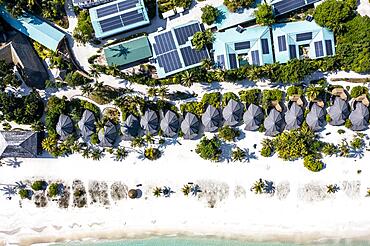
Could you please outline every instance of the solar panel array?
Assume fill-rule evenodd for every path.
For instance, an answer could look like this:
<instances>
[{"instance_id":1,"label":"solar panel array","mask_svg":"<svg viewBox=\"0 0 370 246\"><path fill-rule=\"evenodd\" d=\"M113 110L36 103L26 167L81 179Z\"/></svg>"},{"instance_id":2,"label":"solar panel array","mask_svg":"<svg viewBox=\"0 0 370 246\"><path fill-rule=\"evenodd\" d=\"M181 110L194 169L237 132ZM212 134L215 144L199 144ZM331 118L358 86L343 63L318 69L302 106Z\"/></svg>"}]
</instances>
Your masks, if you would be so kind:
<instances>
[{"instance_id":1,"label":"solar panel array","mask_svg":"<svg viewBox=\"0 0 370 246\"><path fill-rule=\"evenodd\" d=\"M328 56L334 55L333 54L332 41L330 40L325 40L326 52Z\"/></svg>"},{"instance_id":2,"label":"solar panel array","mask_svg":"<svg viewBox=\"0 0 370 246\"><path fill-rule=\"evenodd\" d=\"M252 60L252 64L255 65L259 66L260 65L259 52L260 51L256 50L251 52Z\"/></svg>"},{"instance_id":3,"label":"solar panel array","mask_svg":"<svg viewBox=\"0 0 370 246\"><path fill-rule=\"evenodd\" d=\"M172 31L168 31L154 36L153 48L155 52L157 59L158 65L164 69L165 73L167 73L183 68L184 64L186 67L193 65L198 64L204 59L209 58L208 52L206 48L199 51L193 49L190 45L183 47L178 47L176 44L176 40L179 46L186 44L195 33L201 30L199 23L194 23L189 25L177 28ZM184 63L182 65L181 59Z\"/></svg>"},{"instance_id":4,"label":"solar panel array","mask_svg":"<svg viewBox=\"0 0 370 246\"><path fill-rule=\"evenodd\" d=\"M237 68L237 64L236 55L234 54L229 54L230 67L231 69L235 69Z\"/></svg>"},{"instance_id":5,"label":"solar panel array","mask_svg":"<svg viewBox=\"0 0 370 246\"><path fill-rule=\"evenodd\" d=\"M273 5L275 13L275 15L281 15L298 9L310 4L312 4L316 2L318 2L321 0L307 0L307 4L305 0L283 0L274 4Z\"/></svg>"},{"instance_id":6,"label":"solar panel array","mask_svg":"<svg viewBox=\"0 0 370 246\"><path fill-rule=\"evenodd\" d=\"M266 38L262 39L261 40L262 50L262 54L269 54L269 48L268 39L264 39Z\"/></svg>"},{"instance_id":7,"label":"solar panel array","mask_svg":"<svg viewBox=\"0 0 370 246\"><path fill-rule=\"evenodd\" d=\"M121 15L115 16L105 19L99 21L100 26L103 32L107 32L116 29L132 24L145 20L143 13L139 12L138 10L134 10L134 11L129 12Z\"/></svg>"},{"instance_id":8,"label":"solar panel array","mask_svg":"<svg viewBox=\"0 0 370 246\"><path fill-rule=\"evenodd\" d=\"M285 35L283 36L278 36L278 44L279 50L280 52L285 51L287 50L286 39Z\"/></svg>"},{"instance_id":9,"label":"solar panel array","mask_svg":"<svg viewBox=\"0 0 370 246\"><path fill-rule=\"evenodd\" d=\"M290 59L298 58L297 57L296 50L296 46L294 45L289 45L289 49Z\"/></svg>"},{"instance_id":10,"label":"solar panel array","mask_svg":"<svg viewBox=\"0 0 370 246\"><path fill-rule=\"evenodd\" d=\"M237 50L250 49L250 41L246 41L244 42L238 42L234 44L235 50Z\"/></svg>"},{"instance_id":11,"label":"solar panel array","mask_svg":"<svg viewBox=\"0 0 370 246\"><path fill-rule=\"evenodd\" d=\"M184 44L188 41L189 37L191 37L197 32L201 31L198 23L196 23L189 25L174 29L175 35L179 45L183 45Z\"/></svg>"},{"instance_id":12,"label":"solar panel array","mask_svg":"<svg viewBox=\"0 0 370 246\"><path fill-rule=\"evenodd\" d=\"M312 32L308 32L304 33L296 34L296 40L297 42L302 41L311 40L312 38Z\"/></svg>"},{"instance_id":13,"label":"solar panel array","mask_svg":"<svg viewBox=\"0 0 370 246\"><path fill-rule=\"evenodd\" d=\"M315 49L315 51L316 57L320 57L324 56L323 47L322 41L319 41L314 43Z\"/></svg>"},{"instance_id":14,"label":"solar panel array","mask_svg":"<svg viewBox=\"0 0 370 246\"><path fill-rule=\"evenodd\" d=\"M103 17L120 12L134 7L138 4L138 0L126 0L128 1L121 2L117 4L109 5L108 6L97 9L97 17L99 18Z\"/></svg>"},{"instance_id":15,"label":"solar panel array","mask_svg":"<svg viewBox=\"0 0 370 246\"><path fill-rule=\"evenodd\" d=\"M139 22L144 20L144 15L136 10L133 11L129 12L121 15L122 22L124 26L125 26Z\"/></svg>"}]
</instances>

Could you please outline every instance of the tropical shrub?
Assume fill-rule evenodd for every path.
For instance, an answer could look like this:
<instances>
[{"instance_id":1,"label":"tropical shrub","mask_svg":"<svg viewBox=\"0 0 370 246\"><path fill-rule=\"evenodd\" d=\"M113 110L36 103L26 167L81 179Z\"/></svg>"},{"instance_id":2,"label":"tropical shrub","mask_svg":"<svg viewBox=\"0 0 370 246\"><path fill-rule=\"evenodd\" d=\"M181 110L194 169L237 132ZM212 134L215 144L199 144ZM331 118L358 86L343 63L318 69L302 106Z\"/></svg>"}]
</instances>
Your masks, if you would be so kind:
<instances>
[{"instance_id":1,"label":"tropical shrub","mask_svg":"<svg viewBox=\"0 0 370 246\"><path fill-rule=\"evenodd\" d=\"M206 46L208 46L212 44L214 39L213 35L211 31L212 30L208 30L204 31L196 32L193 37L191 41L196 50L201 50Z\"/></svg>"},{"instance_id":2,"label":"tropical shrub","mask_svg":"<svg viewBox=\"0 0 370 246\"><path fill-rule=\"evenodd\" d=\"M239 98L235 93L231 92L226 92L228 93L224 93L222 96L222 106L225 107L232 98L233 100L238 102L239 101L241 100Z\"/></svg>"},{"instance_id":3,"label":"tropical shrub","mask_svg":"<svg viewBox=\"0 0 370 246\"><path fill-rule=\"evenodd\" d=\"M201 15L202 22L207 24L208 25L212 25L216 20L220 13L220 11L216 8L210 5L206 5L205 7L201 8L202 12L202 17Z\"/></svg>"},{"instance_id":4,"label":"tropical shrub","mask_svg":"<svg viewBox=\"0 0 370 246\"><path fill-rule=\"evenodd\" d=\"M29 193L30 195L29 190L25 189L20 189L18 193L19 194L21 199L27 199L25 198L29 199Z\"/></svg>"},{"instance_id":5,"label":"tropical shrub","mask_svg":"<svg viewBox=\"0 0 370 246\"><path fill-rule=\"evenodd\" d=\"M244 102L248 105L253 104L259 105L261 102L261 90L259 89L250 89L246 90L242 90L238 92L239 95L242 102Z\"/></svg>"},{"instance_id":6,"label":"tropical shrub","mask_svg":"<svg viewBox=\"0 0 370 246\"><path fill-rule=\"evenodd\" d=\"M58 195L58 190L59 184L55 183L53 183L49 185L48 190L48 194L50 197L54 197Z\"/></svg>"},{"instance_id":7,"label":"tropical shrub","mask_svg":"<svg viewBox=\"0 0 370 246\"><path fill-rule=\"evenodd\" d=\"M202 98L201 103L204 105L211 105L216 108L219 108L221 105L221 98L222 96L220 92L214 92L210 93L205 93Z\"/></svg>"},{"instance_id":8,"label":"tropical shrub","mask_svg":"<svg viewBox=\"0 0 370 246\"><path fill-rule=\"evenodd\" d=\"M145 149L144 154L145 158L146 158L153 161L154 160L156 160L160 158L161 154L160 150L157 148L151 147L149 147Z\"/></svg>"},{"instance_id":9,"label":"tropical shrub","mask_svg":"<svg viewBox=\"0 0 370 246\"><path fill-rule=\"evenodd\" d=\"M206 160L216 161L215 162L219 161L222 153L221 146L221 141L215 136L211 139L206 138L208 137L203 137L200 142L197 146L195 152L200 155L200 157Z\"/></svg>"},{"instance_id":10,"label":"tropical shrub","mask_svg":"<svg viewBox=\"0 0 370 246\"><path fill-rule=\"evenodd\" d=\"M200 116L203 114L203 110L204 106L202 102L188 102L180 105L180 108L181 112L187 112Z\"/></svg>"},{"instance_id":11,"label":"tropical shrub","mask_svg":"<svg viewBox=\"0 0 370 246\"><path fill-rule=\"evenodd\" d=\"M297 95L302 96L304 93L302 88L298 86L292 85L294 86L290 86L287 90L287 96Z\"/></svg>"},{"instance_id":12,"label":"tropical shrub","mask_svg":"<svg viewBox=\"0 0 370 246\"><path fill-rule=\"evenodd\" d=\"M44 190L46 185L46 182L41 180L36 180L38 181L33 182L31 186L32 189L36 191Z\"/></svg>"},{"instance_id":13,"label":"tropical shrub","mask_svg":"<svg viewBox=\"0 0 370 246\"><path fill-rule=\"evenodd\" d=\"M365 143L364 140L360 137L355 137L355 139L354 137L350 143L350 146L355 150L359 150L364 148L365 147Z\"/></svg>"},{"instance_id":14,"label":"tropical shrub","mask_svg":"<svg viewBox=\"0 0 370 246\"><path fill-rule=\"evenodd\" d=\"M330 156L338 154L339 151L337 146L331 143L327 143L323 145L322 152L325 155Z\"/></svg>"},{"instance_id":15,"label":"tropical shrub","mask_svg":"<svg viewBox=\"0 0 370 246\"><path fill-rule=\"evenodd\" d=\"M304 166L309 170L315 172L321 171L324 167L324 165L322 161L318 159L313 155L308 155L304 157Z\"/></svg>"},{"instance_id":16,"label":"tropical shrub","mask_svg":"<svg viewBox=\"0 0 370 246\"><path fill-rule=\"evenodd\" d=\"M82 75L77 71L75 71L67 74L65 78L65 82L70 86L73 87L87 84L91 82L92 82L92 80L87 78Z\"/></svg>"},{"instance_id":17,"label":"tropical shrub","mask_svg":"<svg viewBox=\"0 0 370 246\"><path fill-rule=\"evenodd\" d=\"M78 42L85 44L89 42L93 39L93 35L94 31L92 25L90 17L88 10L84 10L79 12L78 17L78 23L76 27L73 32L73 38Z\"/></svg>"},{"instance_id":18,"label":"tropical shrub","mask_svg":"<svg viewBox=\"0 0 370 246\"><path fill-rule=\"evenodd\" d=\"M274 23L275 23L274 14L272 6L265 3L261 4L259 4L257 10L255 10L254 14L256 18L256 23L262 25L270 25Z\"/></svg>"},{"instance_id":19,"label":"tropical shrub","mask_svg":"<svg viewBox=\"0 0 370 246\"><path fill-rule=\"evenodd\" d=\"M264 90L262 94L262 104L263 108L267 109L270 105L272 101L275 101L282 102L284 96L284 92L278 89L272 89L270 90Z\"/></svg>"},{"instance_id":20,"label":"tropical shrub","mask_svg":"<svg viewBox=\"0 0 370 246\"><path fill-rule=\"evenodd\" d=\"M220 139L231 142L231 141L235 141L236 138L240 136L240 131L237 129L233 128L229 126L224 126L218 130L218 135Z\"/></svg>"},{"instance_id":21,"label":"tropical shrub","mask_svg":"<svg viewBox=\"0 0 370 246\"><path fill-rule=\"evenodd\" d=\"M227 7L230 12L236 12L238 8L247 8L251 7L254 3L256 1L252 0L224 0L223 4Z\"/></svg>"},{"instance_id":22,"label":"tropical shrub","mask_svg":"<svg viewBox=\"0 0 370 246\"><path fill-rule=\"evenodd\" d=\"M352 123L350 119L348 118L347 118L344 125L345 125L346 128L350 129L352 127Z\"/></svg>"},{"instance_id":23,"label":"tropical shrub","mask_svg":"<svg viewBox=\"0 0 370 246\"><path fill-rule=\"evenodd\" d=\"M261 152L260 152L263 157L271 157L273 154L275 149L274 146L274 141L270 140L272 139L263 139L261 143L262 145Z\"/></svg>"},{"instance_id":24,"label":"tropical shrub","mask_svg":"<svg viewBox=\"0 0 370 246\"><path fill-rule=\"evenodd\" d=\"M352 98L356 98L364 94L367 95L368 95L368 88L364 86L356 86L354 87L353 87L350 93L350 94Z\"/></svg>"}]
</instances>

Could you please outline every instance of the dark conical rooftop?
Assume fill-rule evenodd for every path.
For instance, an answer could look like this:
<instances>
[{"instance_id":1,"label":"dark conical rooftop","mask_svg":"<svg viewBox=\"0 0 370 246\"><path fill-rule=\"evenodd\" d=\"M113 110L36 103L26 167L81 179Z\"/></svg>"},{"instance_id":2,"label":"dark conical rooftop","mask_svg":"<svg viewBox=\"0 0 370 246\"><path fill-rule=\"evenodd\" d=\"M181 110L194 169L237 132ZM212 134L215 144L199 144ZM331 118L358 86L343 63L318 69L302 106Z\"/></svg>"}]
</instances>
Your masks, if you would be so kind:
<instances>
[{"instance_id":1,"label":"dark conical rooftop","mask_svg":"<svg viewBox=\"0 0 370 246\"><path fill-rule=\"evenodd\" d=\"M369 110L363 103L359 102L355 104L357 105L356 106L355 109L350 113L349 118L352 124L352 125L351 129L355 131L362 131L367 129L368 128L369 120Z\"/></svg>"},{"instance_id":2,"label":"dark conical rooftop","mask_svg":"<svg viewBox=\"0 0 370 246\"><path fill-rule=\"evenodd\" d=\"M80 121L78 122L78 126L80 130L81 134L81 136L85 139L89 138L95 131L96 130L95 123L95 118L94 114L90 111L89 110L85 110L82 116Z\"/></svg>"},{"instance_id":3,"label":"dark conical rooftop","mask_svg":"<svg viewBox=\"0 0 370 246\"><path fill-rule=\"evenodd\" d=\"M177 133L179 129L179 121L177 116L174 112L169 110L170 111L167 111L164 117L161 121L160 126L164 136L170 137L174 137Z\"/></svg>"},{"instance_id":4,"label":"dark conical rooftop","mask_svg":"<svg viewBox=\"0 0 370 246\"><path fill-rule=\"evenodd\" d=\"M73 123L70 117L66 115L62 114L59 117L59 118L58 122L56 126L56 130L58 134L62 140L66 139L67 137L73 133L74 128Z\"/></svg>"},{"instance_id":5,"label":"dark conical rooftop","mask_svg":"<svg viewBox=\"0 0 370 246\"><path fill-rule=\"evenodd\" d=\"M285 129L288 130L298 129L302 124L304 119L304 115L302 107L300 106L295 102L293 102L291 106L288 110L285 115L285 120L286 124Z\"/></svg>"},{"instance_id":6,"label":"dark conical rooftop","mask_svg":"<svg viewBox=\"0 0 370 246\"><path fill-rule=\"evenodd\" d=\"M213 132L215 131L221 126L222 118L221 114L219 109L216 108L211 105L209 105L204 113L203 112L202 118L202 122L205 128L203 129L208 132Z\"/></svg>"},{"instance_id":7,"label":"dark conical rooftop","mask_svg":"<svg viewBox=\"0 0 370 246\"><path fill-rule=\"evenodd\" d=\"M224 124L231 126L233 126L238 125L242 118L244 109L243 104L232 99L230 99L228 103L225 108L224 108L222 113L223 113Z\"/></svg>"},{"instance_id":8,"label":"dark conical rooftop","mask_svg":"<svg viewBox=\"0 0 370 246\"><path fill-rule=\"evenodd\" d=\"M325 127L326 123L325 115L326 115L325 109L321 107L316 103L314 103L311 108L310 112L307 114L306 118L306 122L309 127L312 131L320 131Z\"/></svg>"},{"instance_id":9,"label":"dark conical rooftop","mask_svg":"<svg viewBox=\"0 0 370 246\"><path fill-rule=\"evenodd\" d=\"M138 119L138 118L131 114L126 118L126 119L121 129L123 136L126 140L129 140L133 138L138 136L140 129L140 123Z\"/></svg>"},{"instance_id":10,"label":"dark conical rooftop","mask_svg":"<svg viewBox=\"0 0 370 246\"><path fill-rule=\"evenodd\" d=\"M264 126L266 130L265 135L270 136L275 136L280 133L284 130L285 123L283 118L282 113L281 113L274 108L273 107L269 113L264 122Z\"/></svg>"},{"instance_id":11,"label":"dark conical rooftop","mask_svg":"<svg viewBox=\"0 0 370 246\"><path fill-rule=\"evenodd\" d=\"M140 125L147 135L148 133L153 135L157 133L158 132L159 124L159 119L157 114L155 111L148 109L141 118Z\"/></svg>"},{"instance_id":12,"label":"dark conical rooftop","mask_svg":"<svg viewBox=\"0 0 370 246\"><path fill-rule=\"evenodd\" d=\"M200 122L196 115L195 115L191 113L186 113L184 119L181 124L181 131L182 131L184 135L184 139L194 139L198 136L199 132Z\"/></svg>"},{"instance_id":13,"label":"dark conical rooftop","mask_svg":"<svg viewBox=\"0 0 370 246\"><path fill-rule=\"evenodd\" d=\"M108 121L105 125L104 128L99 131L98 136L100 143L101 146L104 147L112 147L118 135L116 127L112 122Z\"/></svg>"}]
</instances>

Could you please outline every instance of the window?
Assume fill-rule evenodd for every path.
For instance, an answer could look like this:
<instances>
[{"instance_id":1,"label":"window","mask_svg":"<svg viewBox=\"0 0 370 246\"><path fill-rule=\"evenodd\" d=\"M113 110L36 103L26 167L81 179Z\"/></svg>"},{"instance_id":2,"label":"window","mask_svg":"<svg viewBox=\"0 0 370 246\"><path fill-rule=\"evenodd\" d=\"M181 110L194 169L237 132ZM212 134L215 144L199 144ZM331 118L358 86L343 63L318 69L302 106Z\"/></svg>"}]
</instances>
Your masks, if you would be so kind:
<instances>
[{"instance_id":1,"label":"window","mask_svg":"<svg viewBox=\"0 0 370 246\"><path fill-rule=\"evenodd\" d=\"M289 49L290 59L298 58L297 57L296 52L296 46L294 45L289 45Z\"/></svg>"},{"instance_id":2,"label":"window","mask_svg":"<svg viewBox=\"0 0 370 246\"><path fill-rule=\"evenodd\" d=\"M259 56L259 52L257 49L256 51L252 51L251 53L252 59L252 64L255 65L259 66L260 64Z\"/></svg>"},{"instance_id":3,"label":"window","mask_svg":"<svg viewBox=\"0 0 370 246\"><path fill-rule=\"evenodd\" d=\"M286 41L286 37L284 36L278 36L278 42L279 50L280 52L285 51L287 50Z\"/></svg>"},{"instance_id":4,"label":"window","mask_svg":"<svg viewBox=\"0 0 370 246\"><path fill-rule=\"evenodd\" d=\"M315 51L316 57L320 57L324 56L323 47L322 41L319 41L314 43L315 49Z\"/></svg>"},{"instance_id":5,"label":"window","mask_svg":"<svg viewBox=\"0 0 370 246\"><path fill-rule=\"evenodd\" d=\"M261 39L262 50L262 54L269 54L269 50L268 39Z\"/></svg>"},{"instance_id":6,"label":"window","mask_svg":"<svg viewBox=\"0 0 370 246\"><path fill-rule=\"evenodd\" d=\"M333 55L333 51L332 44L331 40L325 40L326 50L327 55L329 56Z\"/></svg>"}]
</instances>

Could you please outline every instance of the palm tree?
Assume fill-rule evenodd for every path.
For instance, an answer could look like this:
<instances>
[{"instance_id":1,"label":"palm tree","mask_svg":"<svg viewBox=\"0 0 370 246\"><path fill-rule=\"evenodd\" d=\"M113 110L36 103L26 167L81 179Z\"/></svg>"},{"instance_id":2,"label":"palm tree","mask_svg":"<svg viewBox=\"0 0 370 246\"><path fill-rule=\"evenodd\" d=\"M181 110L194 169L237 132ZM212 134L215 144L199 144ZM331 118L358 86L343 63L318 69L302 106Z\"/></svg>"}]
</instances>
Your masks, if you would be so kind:
<instances>
[{"instance_id":1,"label":"palm tree","mask_svg":"<svg viewBox=\"0 0 370 246\"><path fill-rule=\"evenodd\" d=\"M86 95L89 96L94 90L91 84L85 84L87 85L82 85L81 87L82 95Z\"/></svg>"},{"instance_id":2,"label":"palm tree","mask_svg":"<svg viewBox=\"0 0 370 246\"><path fill-rule=\"evenodd\" d=\"M101 120L96 120L95 124L96 128L97 133L98 132L102 129L104 129L105 123L103 119L99 119Z\"/></svg>"},{"instance_id":3,"label":"palm tree","mask_svg":"<svg viewBox=\"0 0 370 246\"><path fill-rule=\"evenodd\" d=\"M154 143L154 139L152 135L149 133L145 135L145 141L149 144L153 144Z\"/></svg>"},{"instance_id":4,"label":"palm tree","mask_svg":"<svg viewBox=\"0 0 370 246\"><path fill-rule=\"evenodd\" d=\"M263 66L262 69L263 72L267 78L273 79L275 72L275 65L273 64L267 64Z\"/></svg>"},{"instance_id":5,"label":"palm tree","mask_svg":"<svg viewBox=\"0 0 370 246\"><path fill-rule=\"evenodd\" d=\"M190 194L191 190L191 186L187 184L186 185L185 184L181 190L185 196L188 196Z\"/></svg>"},{"instance_id":6,"label":"palm tree","mask_svg":"<svg viewBox=\"0 0 370 246\"><path fill-rule=\"evenodd\" d=\"M96 81L99 76L100 78L100 74L98 70L94 68L90 70L90 73L91 77L95 78Z\"/></svg>"},{"instance_id":7,"label":"palm tree","mask_svg":"<svg viewBox=\"0 0 370 246\"><path fill-rule=\"evenodd\" d=\"M99 160L103 157L103 153L102 150L101 150L98 148L94 148L91 153L91 156L93 160Z\"/></svg>"},{"instance_id":8,"label":"palm tree","mask_svg":"<svg viewBox=\"0 0 370 246\"><path fill-rule=\"evenodd\" d=\"M123 147L118 147L120 148L117 148L114 155L115 155L115 156L114 160L117 161L121 161L125 159L128 155L128 151Z\"/></svg>"},{"instance_id":9,"label":"palm tree","mask_svg":"<svg viewBox=\"0 0 370 246\"><path fill-rule=\"evenodd\" d=\"M158 95L158 89L154 87L150 87L147 89L147 93L149 97L154 97Z\"/></svg>"},{"instance_id":10,"label":"palm tree","mask_svg":"<svg viewBox=\"0 0 370 246\"><path fill-rule=\"evenodd\" d=\"M161 86L160 88L159 86L158 92L157 90L159 96L160 96L162 100L168 95L169 90L167 86Z\"/></svg>"},{"instance_id":11,"label":"palm tree","mask_svg":"<svg viewBox=\"0 0 370 246\"><path fill-rule=\"evenodd\" d=\"M79 152L81 148L81 144L79 142L75 141L75 143L74 141L72 145L71 143L70 149L72 152L73 153L77 153Z\"/></svg>"},{"instance_id":12,"label":"palm tree","mask_svg":"<svg viewBox=\"0 0 370 246\"><path fill-rule=\"evenodd\" d=\"M233 151L232 152L232 161L234 162L238 162L236 161L243 162L241 161L245 160L246 154L245 156L245 151L238 147Z\"/></svg>"},{"instance_id":13,"label":"palm tree","mask_svg":"<svg viewBox=\"0 0 370 246\"><path fill-rule=\"evenodd\" d=\"M180 78L180 82L183 86L190 87L193 85L194 81L194 76L192 72L186 71L182 73Z\"/></svg>"},{"instance_id":14,"label":"palm tree","mask_svg":"<svg viewBox=\"0 0 370 246\"><path fill-rule=\"evenodd\" d=\"M326 186L327 188L327 193L335 193L339 190L339 186L338 188L337 184L331 184Z\"/></svg>"},{"instance_id":15,"label":"palm tree","mask_svg":"<svg viewBox=\"0 0 370 246\"><path fill-rule=\"evenodd\" d=\"M320 94L321 88L312 84L308 86L306 90L306 94L310 101L317 99Z\"/></svg>"},{"instance_id":16,"label":"palm tree","mask_svg":"<svg viewBox=\"0 0 370 246\"><path fill-rule=\"evenodd\" d=\"M48 152L51 153L55 150L57 143L57 139L52 137L48 137L42 140L42 148Z\"/></svg>"},{"instance_id":17,"label":"palm tree","mask_svg":"<svg viewBox=\"0 0 370 246\"><path fill-rule=\"evenodd\" d=\"M162 192L162 189L159 187L155 187L153 191L153 195L156 197L160 197Z\"/></svg>"},{"instance_id":18,"label":"palm tree","mask_svg":"<svg viewBox=\"0 0 370 246\"><path fill-rule=\"evenodd\" d=\"M83 149L82 154L83 158L90 158L90 154L91 150L90 152L90 147L86 147L88 148Z\"/></svg>"},{"instance_id":19,"label":"palm tree","mask_svg":"<svg viewBox=\"0 0 370 246\"><path fill-rule=\"evenodd\" d=\"M210 70L212 68L213 64L212 60L210 59L203 59L201 62L201 67L207 70Z\"/></svg>"},{"instance_id":20,"label":"palm tree","mask_svg":"<svg viewBox=\"0 0 370 246\"><path fill-rule=\"evenodd\" d=\"M247 75L248 79L252 81L256 81L260 78L261 74L261 70L257 67L253 67L247 70Z\"/></svg>"},{"instance_id":21,"label":"palm tree","mask_svg":"<svg viewBox=\"0 0 370 246\"><path fill-rule=\"evenodd\" d=\"M107 72L108 74L113 76L115 77L121 74L119 73L121 72L117 65L111 65L113 66L109 66L107 69Z\"/></svg>"},{"instance_id":22,"label":"palm tree","mask_svg":"<svg viewBox=\"0 0 370 246\"><path fill-rule=\"evenodd\" d=\"M221 70L222 69L217 69L214 74L214 79L217 81L221 82L225 81L225 71Z\"/></svg>"},{"instance_id":23,"label":"palm tree","mask_svg":"<svg viewBox=\"0 0 370 246\"><path fill-rule=\"evenodd\" d=\"M251 192L253 189L255 193L258 194L262 194L265 186L265 183L261 180L263 179L259 179L259 180L255 182L251 189Z\"/></svg>"},{"instance_id":24,"label":"palm tree","mask_svg":"<svg viewBox=\"0 0 370 246\"><path fill-rule=\"evenodd\" d=\"M104 86L103 82L99 82L97 81L94 85L94 89L97 91L99 91L103 89L104 87Z\"/></svg>"},{"instance_id":25,"label":"palm tree","mask_svg":"<svg viewBox=\"0 0 370 246\"><path fill-rule=\"evenodd\" d=\"M143 147L144 145L144 139L141 137L137 137L133 139L131 143L131 146L134 147Z\"/></svg>"}]
</instances>

